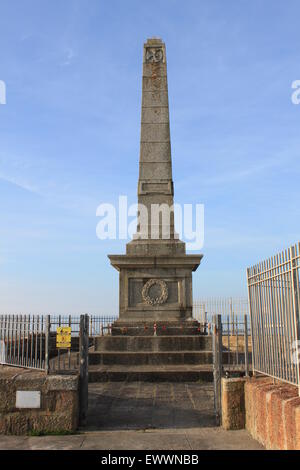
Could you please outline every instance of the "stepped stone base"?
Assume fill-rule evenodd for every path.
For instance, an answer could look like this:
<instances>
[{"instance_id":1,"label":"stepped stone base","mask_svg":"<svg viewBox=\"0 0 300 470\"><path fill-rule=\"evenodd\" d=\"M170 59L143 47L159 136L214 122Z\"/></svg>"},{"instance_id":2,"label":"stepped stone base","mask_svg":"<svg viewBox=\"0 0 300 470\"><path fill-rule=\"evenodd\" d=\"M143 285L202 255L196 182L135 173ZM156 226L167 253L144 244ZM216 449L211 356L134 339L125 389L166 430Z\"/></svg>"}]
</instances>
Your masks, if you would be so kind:
<instances>
[{"instance_id":1,"label":"stepped stone base","mask_svg":"<svg viewBox=\"0 0 300 470\"><path fill-rule=\"evenodd\" d=\"M181 321L158 321L154 322L140 321L132 322L117 320L112 326L112 335L117 336L121 335L128 336L154 336L154 323L156 326L156 336L166 336L199 335L200 333L204 333L204 326L195 320Z\"/></svg>"},{"instance_id":2,"label":"stepped stone base","mask_svg":"<svg viewBox=\"0 0 300 470\"><path fill-rule=\"evenodd\" d=\"M177 321L169 322L156 321L156 335L154 335L154 324L141 322L135 323L118 320L112 325L112 335L94 338L94 350L89 353L89 382L120 381L148 381L152 382L159 381L180 382L201 380L206 381L212 381L212 337L201 333L202 328L198 321L192 320L181 322Z\"/></svg>"},{"instance_id":3,"label":"stepped stone base","mask_svg":"<svg viewBox=\"0 0 300 470\"><path fill-rule=\"evenodd\" d=\"M102 382L106 382L110 381L115 382L124 382L122 381L133 382L139 381L142 382L213 382L213 370L211 365L184 365L176 366L177 365L168 366L170 365L134 366L111 365L107 366L95 365L89 367L89 383Z\"/></svg>"},{"instance_id":4,"label":"stepped stone base","mask_svg":"<svg viewBox=\"0 0 300 470\"><path fill-rule=\"evenodd\" d=\"M95 337L95 351L100 352L110 352L114 351L125 352L135 352L139 351L144 352L162 352L171 351L175 352L186 351L212 351L212 336L197 335L187 336L189 335L175 336L129 336L113 336Z\"/></svg>"},{"instance_id":5,"label":"stepped stone base","mask_svg":"<svg viewBox=\"0 0 300 470\"><path fill-rule=\"evenodd\" d=\"M133 352L124 352L114 351L112 352L91 352L89 355L89 364L92 365L98 364L105 365L113 364L126 365L183 365L208 364L212 364L212 353L208 351L169 351L151 352L147 351Z\"/></svg>"}]
</instances>

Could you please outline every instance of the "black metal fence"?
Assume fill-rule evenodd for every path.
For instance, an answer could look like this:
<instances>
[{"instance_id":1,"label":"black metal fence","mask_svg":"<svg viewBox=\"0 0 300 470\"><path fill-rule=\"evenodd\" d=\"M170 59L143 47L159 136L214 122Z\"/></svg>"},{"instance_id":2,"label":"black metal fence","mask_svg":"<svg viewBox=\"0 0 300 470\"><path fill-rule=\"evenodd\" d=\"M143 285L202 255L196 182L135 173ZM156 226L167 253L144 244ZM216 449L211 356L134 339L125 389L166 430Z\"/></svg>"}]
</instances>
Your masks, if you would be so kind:
<instances>
[{"instance_id":1,"label":"black metal fence","mask_svg":"<svg viewBox=\"0 0 300 470\"><path fill-rule=\"evenodd\" d=\"M9 365L42 370L46 369L47 332L49 329L48 317L24 315L2 315L0 318L0 364L5 364Z\"/></svg>"}]
</instances>

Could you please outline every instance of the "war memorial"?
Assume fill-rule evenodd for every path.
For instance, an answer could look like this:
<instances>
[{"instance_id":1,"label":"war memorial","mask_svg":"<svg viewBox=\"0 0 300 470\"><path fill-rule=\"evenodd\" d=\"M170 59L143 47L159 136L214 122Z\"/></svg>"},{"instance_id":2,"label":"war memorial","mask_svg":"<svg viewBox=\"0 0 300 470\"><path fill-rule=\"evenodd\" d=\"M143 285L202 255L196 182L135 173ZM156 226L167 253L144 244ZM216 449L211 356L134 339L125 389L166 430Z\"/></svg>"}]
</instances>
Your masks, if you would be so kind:
<instances>
[{"instance_id":1,"label":"war memorial","mask_svg":"<svg viewBox=\"0 0 300 470\"><path fill-rule=\"evenodd\" d=\"M53 315L0 315L0 436L0 448L40 449L135 450L156 449L160 450L225 449L300 449L300 374L299 357L300 242L279 255L247 269L247 311L239 320L231 308L232 325L223 310L201 320L194 317L192 277L202 261L203 254L186 254L186 245L175 231L174 188L172 169L166 47L160 38L150 38L143 46L143 60L139 174L137 189L138 204L136 233L127 245L125 254L108 254L111 266L119 272L119 314L112 321L88 314L64 317ZM134 466L135 458L115 456L107 451L100 464ZM174 457L177 463L191 463L185 460L183 454ZM147 464L162 463L149 454ZM287 344L294 344L294 355L289 354ZM98 329L93 329L93 322L98 324Z\"/></svg>"},{"instance_id":2,"label":"war memorial","mask_svg":"<svg viewBox=\"0 0 300 470\"><path fill-rule=\"evenodd\" d=\"M138 203L145 208L147 214L141 214L137 233L126 248L126 255L109 255L111 263L120 273L119 299L119 318L118 325L137 329L141 323L165 322L170 327L176 327L176 321L185 322L184 326L190 329L192 317L192 272L197 270L203 255L186 255L185 244L179 240L174 228L174 184L172 178L172 167L166 55L165 44L159 39L149 39L144 46L143 61L141 129L138 193ZM170 217L154 217L153 210L157 206L170 208Z\"/></svg>"},{"instance_id":3,"label":"war memorial","mask_svg":"<svg viewBox=\"0 0 300 470\"><path fill-rule=\"evenodd\" d=\"M188 364L198 366L211 359L211 354L206 355L202 349L211 350L211 338L200 335L201 324L192 318L193 295L192 290L192 273L196 271L202 259L203 254L186 254L185 243L179 239L174 227L174 185L172 177L172 167L167 72L166 48L161 39L152 38L144 44L143 55L142 100L138 192L138 205L139 209L137 231L132 240L126 245L126 255L109 255L110 262L119 273L119 318L112 326L112 337L97 338L95 351L90 357L90 364L100 363L98 371L91 368L89 374L98 378L104 364L109 361L115 370L118 363L122 368L123 376L139 379L153 380L165 376L174 381L195 377L195 369L184 367ZM104 373L112 378L112 373L107 366ZM152 209L162 209L159 214Z\"/></svg>"}]
</instances>

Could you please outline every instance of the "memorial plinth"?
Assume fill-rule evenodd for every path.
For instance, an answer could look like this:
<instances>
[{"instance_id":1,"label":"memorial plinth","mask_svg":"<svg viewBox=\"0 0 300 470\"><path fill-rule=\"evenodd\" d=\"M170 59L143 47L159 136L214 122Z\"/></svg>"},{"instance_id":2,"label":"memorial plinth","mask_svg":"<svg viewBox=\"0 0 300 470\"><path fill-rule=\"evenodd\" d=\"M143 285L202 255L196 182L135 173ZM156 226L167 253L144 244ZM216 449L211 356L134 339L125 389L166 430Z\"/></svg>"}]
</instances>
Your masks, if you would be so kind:
<instances>
[{"instance_id":1,"label":"memorial plinth","mask_svg":"<svg viewBox=\"0 0 300 470\"><path fill-rule=\"evenodd\" d=\"M109 255L112 266L119 271L119 319L114 326L117 330L121 325L132 329L146 323L162 322L170 328L179 322L192 322L192 272L198 268L203 254L186 255L185 243L179 240L174 229L174 189L172 173L167 73L165 44L159 39L150 39L144 44L140 152L138 194L138 203L146 209L147 215L140 215L136 233L132 241L126 245L126 255ZM155 214L153 210L157 206L169 208L169 217Z\"/></svg>"}]
</instances>

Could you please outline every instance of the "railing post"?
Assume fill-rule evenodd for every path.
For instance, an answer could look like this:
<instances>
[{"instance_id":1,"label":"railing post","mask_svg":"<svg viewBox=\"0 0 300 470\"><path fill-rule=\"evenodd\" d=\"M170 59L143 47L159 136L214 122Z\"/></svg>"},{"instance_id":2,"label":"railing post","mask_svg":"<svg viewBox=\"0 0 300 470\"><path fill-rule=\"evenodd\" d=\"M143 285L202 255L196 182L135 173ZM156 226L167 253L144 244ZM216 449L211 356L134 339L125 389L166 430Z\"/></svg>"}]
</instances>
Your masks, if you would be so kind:
<instances>
[{"instance_id":1,"label":"railing post","mask_svg":"<svg viewBox=\"0 0 300 470\"><path fill-rule=\"evenodd\" d=\"M244 318L244 340L245 344L244 348L245 354L245 376L248 377L249 377L249 359L248 340L248 325L247 316L245 313Z\"/></svg>"},{"instance_id":2,"label":"railing post","mask_svg":"<svg viewBox=\"0 0 300 470\"><path fill-rule=\"evenodd\" d=\"M213 316L213 365L214 387L214 405L215 409L216 421L217 425L221 425L221 389L222 367L222 354L223 350L222 341L222 318L220 314Z\"/></svg>"},{"instance_id":3,"label":"railing post","mask_svg":"<svg viewBox=\"0 0 300 470\"><path fill-rule=\"evenodd\" d=\"M295 351L297 374L298 395L300 396L300 334L300 325L299 298L300 294L299 283L299 265L297 265L297 251L294 246L290 248L290 265L292 286L293 311L293 315L295 334ZM300 251L300 244L298 244L298 248Z\"/></svg>"},{"instance_id":4,"label":"railing post","mask_svg":"<svg viewBox=\"0 0 300 470\"><path fill-rule=\"evenodd\" d=\"M88 400L88 358L89 336L89 315L80 315L80 345L79 349L80 359L80 366L79 389L79 403L80 407L79 416L79 424L82 426L86 425L87 420Z\"/></svg>"},{"instance_id":5,"label":"railing post","mask_svg":"<svg viewBox=\"0 0 300 470\"><path fill-rule=\"evenodd\" d=\"M256 366L255 359L254 337L254 318L253 320L254 312L253 314L251 299L252 299L251 295L250 284L249 276L250 272L249 267L246 272L247 278L247 282L248 302L248 309L250 317L251 340L251 347L252 367L252 374L254 378L256 374L255 369Z\"/></svg>"},{"instance_id":6,"label":"railing post","mask_svg":"<svg viewBox=\"0 0 300 470\"><path fill-rule=\"evenodd\" d=\"M46 317L45 332L45 370L46 374L49 374L49 355L50 337L50 315L47 315Z\"/></svg>"}]
</instances>

